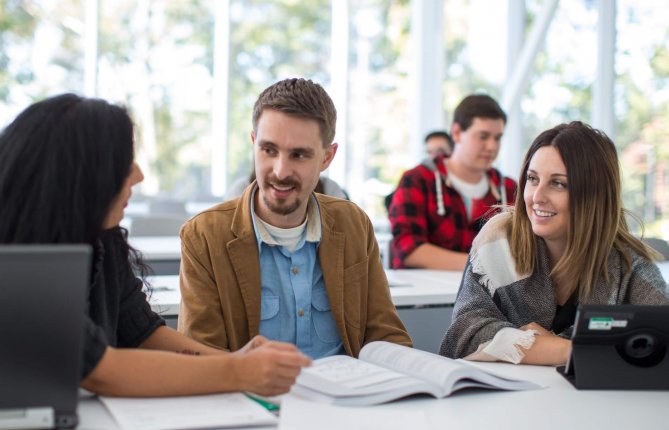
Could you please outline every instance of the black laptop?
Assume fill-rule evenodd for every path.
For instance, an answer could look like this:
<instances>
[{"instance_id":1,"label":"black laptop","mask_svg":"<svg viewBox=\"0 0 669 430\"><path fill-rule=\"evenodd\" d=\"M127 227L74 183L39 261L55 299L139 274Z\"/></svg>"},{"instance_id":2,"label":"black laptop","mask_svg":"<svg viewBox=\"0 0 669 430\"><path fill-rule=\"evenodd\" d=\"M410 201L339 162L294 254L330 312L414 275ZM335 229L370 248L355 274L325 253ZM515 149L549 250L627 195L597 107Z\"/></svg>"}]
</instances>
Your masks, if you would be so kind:
<instances>
[{"instance_id":1,"label":"black laptop","mask_svg":"<svg viewBox=\"0 0 669 430\"><path fill-rule=\"evenodd\" d=\"M580 305L577 312L572 340L572 352L570 360L563 375L576 387L582 389L669 390L669 306L621 305Z\"/></svg>"},{"instance_id":2,"label":"black laptop","mask_svg":"<svg viewBox=\"0 0 669 430\"><path fill-rule=\"evenodd\" d=\"M84 245L0 245L0 429L41 428L64 428L76 426L78 421L76 412L81 361L82 357L83 325L87 288L91 261L91 247Z\"/></svg>"}]
</instances>

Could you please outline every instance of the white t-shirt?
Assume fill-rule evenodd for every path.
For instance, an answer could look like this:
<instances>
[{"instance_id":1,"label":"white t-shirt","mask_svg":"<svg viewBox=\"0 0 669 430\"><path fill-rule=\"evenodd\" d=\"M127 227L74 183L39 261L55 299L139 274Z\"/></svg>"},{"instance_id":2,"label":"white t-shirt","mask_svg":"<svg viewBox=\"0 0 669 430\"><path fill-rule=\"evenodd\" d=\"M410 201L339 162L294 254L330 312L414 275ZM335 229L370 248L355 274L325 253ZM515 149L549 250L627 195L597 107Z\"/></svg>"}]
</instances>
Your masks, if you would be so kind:
<instances>
[{"instance_id":1,"label":"white t-shirt","mask_svg":"<svg viewBox=\"0 0 669 430\"><path fill-rule=\"evenodd\" d=\"M291 252L295 251L296 248L306 229L307 223L307 219L300 225L296 227L286 229L273 226L267 223L259 217L255 218L262 224L270 235L276 242L279 245Z\"/></svg>"},{"instance_id":2,"label":"white t-shirt","mask_svg":"<svg viewBox=\"0 0 669 430\"><path fill-rule=\"evenodd\" d=\"M488 192L490 188L488 176L484 174L479 182L474 184L466 182L449 171L448 175L451 185L462 197L466 207L467 215L471 220L472 210L472 199L483 199Z\"/></svg>"}]
</instances>

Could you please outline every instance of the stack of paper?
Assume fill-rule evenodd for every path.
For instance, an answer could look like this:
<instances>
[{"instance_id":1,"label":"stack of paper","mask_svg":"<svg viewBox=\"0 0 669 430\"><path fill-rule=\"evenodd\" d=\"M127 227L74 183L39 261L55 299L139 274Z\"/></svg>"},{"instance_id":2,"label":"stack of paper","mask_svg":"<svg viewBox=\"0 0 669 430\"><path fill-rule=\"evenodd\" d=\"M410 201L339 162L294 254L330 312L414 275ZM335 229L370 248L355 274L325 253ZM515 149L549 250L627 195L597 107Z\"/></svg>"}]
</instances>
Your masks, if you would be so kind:
<instances>
[{"instance_id":1,"label":"stack of paper","mask_svg":"<svg viewBox=\"0 0 669 430\"><path fill-rule=\"evenodd\" d=\"M258 404L240 393L158 398L126 398L104 397L100 398L120 428L128 430L166 430L253 426L277 424L277 418Z\"/></svg>"}]
</instances>

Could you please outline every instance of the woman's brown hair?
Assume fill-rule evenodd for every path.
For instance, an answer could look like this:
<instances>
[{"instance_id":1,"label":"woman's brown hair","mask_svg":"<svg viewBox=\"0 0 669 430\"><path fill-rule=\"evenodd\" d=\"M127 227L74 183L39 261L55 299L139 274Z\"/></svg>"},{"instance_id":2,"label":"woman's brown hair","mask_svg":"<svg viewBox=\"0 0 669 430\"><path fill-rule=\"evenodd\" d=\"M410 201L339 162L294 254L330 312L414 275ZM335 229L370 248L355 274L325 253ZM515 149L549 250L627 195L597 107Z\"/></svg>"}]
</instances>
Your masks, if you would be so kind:
<instances>
[{"instance_id":1,"label":"woman's brown hair","mask_svg":"<svg viewBox=\"0 0 669 430\"><path fill-rule=\"evenodd\" d=\"M600 275L608 282L607 263L610 254L616 249L622 257L628 271L631 265L629 249L650 260L656 255L629 232L625 216L626 212L622 205L620 172L615 144L604 133L576 120L568 124L561 124L540 134L531 145L522 164L510 231L510 247L518 273L532 273L538 265L538 243L541 239L534 234L527 213L523 195L527 180L526 176L531 159L538 149L550 145L558 151L566 168L569 196L569 219L565 252L552 268L552 274L560 279L567 286L569 294L578 293L579 302L587 301Z\"/></svg>"}]
</instances>

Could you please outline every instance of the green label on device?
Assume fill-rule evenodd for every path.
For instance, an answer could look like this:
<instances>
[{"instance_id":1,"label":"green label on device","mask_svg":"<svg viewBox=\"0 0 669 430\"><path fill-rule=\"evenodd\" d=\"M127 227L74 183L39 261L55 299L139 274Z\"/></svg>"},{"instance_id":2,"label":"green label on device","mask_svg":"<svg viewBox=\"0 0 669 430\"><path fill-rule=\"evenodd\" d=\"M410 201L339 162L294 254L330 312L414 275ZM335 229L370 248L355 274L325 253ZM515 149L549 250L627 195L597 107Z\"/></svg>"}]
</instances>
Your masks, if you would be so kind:
<instances>
[{"instance_id":1,"label":"green label on device","mask_svg":"<svg viewBox=\"0 0 669 430\"><path fill-rule=\"evenodd\" d=\"M588 330L611 330L613 323L613 317L594 317L589 319Z\"/></svg>"}]
</instances>

